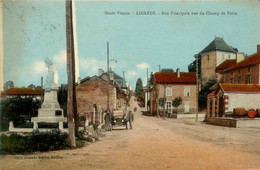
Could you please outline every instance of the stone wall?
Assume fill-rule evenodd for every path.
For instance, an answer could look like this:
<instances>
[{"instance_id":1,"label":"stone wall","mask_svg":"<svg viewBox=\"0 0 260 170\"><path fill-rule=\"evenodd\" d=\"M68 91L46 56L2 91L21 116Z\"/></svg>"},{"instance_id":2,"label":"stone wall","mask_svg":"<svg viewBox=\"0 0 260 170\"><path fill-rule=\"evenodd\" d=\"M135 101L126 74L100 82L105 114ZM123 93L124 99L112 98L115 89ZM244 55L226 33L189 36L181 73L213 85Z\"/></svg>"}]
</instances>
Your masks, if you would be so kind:
<instances>
[{"instance_id":1,"label":"stone wall","mask_svg":"<svg viewBox=\"0 0 260 170\"><path fill-rule=\"evenodd\" d=\"M103 111L107 110L107 99L108 95L107 91L109 87L109 108L112 109L116 109L116 88L112 85L101 79L96 77L94 77L89 80L83 83L76 86L77 101L77 105L78 113L81 115L87 114L88 118L92 111L93 113L93 105L96 104L98 108L101 106Z\"/></svg>"},{"instance_id":2,"label":"stone wall","mask_svg":"<svg viewBox=\"0 0 260 170\"><path fill-rule=\"evenodd\" d=\"M216 66L216 51L213 51L211 52L204 53L200 56L202 56L201 61L201 73L202 85L205 85L206 82L211 79L216 78L216 74L215 70Z\"/></svg>"},{"instance_id":3,"label":"stone wall","mask_svg":"<svg viewBox=\"0 0 260 170\"><path fill-rule=\"evenodd\" d=\"M224 83L230 83L230 80L232 77L234 85L235 84L238 84L238 78L241 77L241 83L239 84L246 84L246 77L249 75L251 75L252 79L251 78L252 82L251 84L260 84L260 64L256 64L258 65L253 65L238 69L234 70L231 70L224 73Z\"/></svg>"}]
</instances>

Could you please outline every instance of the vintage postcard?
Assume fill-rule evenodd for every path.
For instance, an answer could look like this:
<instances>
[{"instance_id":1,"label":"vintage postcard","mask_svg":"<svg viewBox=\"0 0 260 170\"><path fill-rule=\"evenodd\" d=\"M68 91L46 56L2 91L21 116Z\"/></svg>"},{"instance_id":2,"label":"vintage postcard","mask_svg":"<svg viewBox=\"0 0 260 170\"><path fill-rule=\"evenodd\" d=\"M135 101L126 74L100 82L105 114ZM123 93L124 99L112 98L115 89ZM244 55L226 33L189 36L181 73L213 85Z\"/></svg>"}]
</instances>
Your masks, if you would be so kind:
<instances>
[{"instance_id":1,"label":"vintage postcard","mask_svg":"<svg viewBox=\"0 0 260 170\"><path fill-rule=\"evenodd\" d=\"M175 0L155 1L137 0L133 1L43 0L0 0L0 126L0 169L260 169L260 9L260 0L244 1L221 0L201 1Z\"/></svg>"}]
</instances>

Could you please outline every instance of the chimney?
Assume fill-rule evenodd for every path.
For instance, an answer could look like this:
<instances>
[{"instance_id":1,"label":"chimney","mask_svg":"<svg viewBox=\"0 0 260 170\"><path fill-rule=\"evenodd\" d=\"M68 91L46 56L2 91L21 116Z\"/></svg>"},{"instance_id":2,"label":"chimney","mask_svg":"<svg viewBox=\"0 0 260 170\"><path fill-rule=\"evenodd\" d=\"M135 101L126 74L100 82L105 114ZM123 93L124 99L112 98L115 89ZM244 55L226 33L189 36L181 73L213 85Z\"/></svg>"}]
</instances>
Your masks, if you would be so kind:
<instances>
[{"instance_id":1,"label":"chimney","mask_svg":"<svg viewBox=\"0 0 260 170\"><path fill-rule=\"evenodd\" d=\"M260 44L258 44L257 47L257 53L259 53L260 51Z\"/></svg>"},{"instance_id":2,"label":"chimney","mask_svg":"<svg viewBox=\"0 0 260 170\"><path fill-rule=\"evenodd\" d=\"M98 76L101 76L104 72L104 70L100 68L99 70L98 68Z\"/></svg>"},{"instance_id":3,"label":"chimney","mask_svg":"<svg viewBox=\"0 0 260 170\"><path fill-rule=\"evenodd\" d=\"M180 77L180 68L177 68L176 71L177 77Z\"/></svg>"}]
</instances>

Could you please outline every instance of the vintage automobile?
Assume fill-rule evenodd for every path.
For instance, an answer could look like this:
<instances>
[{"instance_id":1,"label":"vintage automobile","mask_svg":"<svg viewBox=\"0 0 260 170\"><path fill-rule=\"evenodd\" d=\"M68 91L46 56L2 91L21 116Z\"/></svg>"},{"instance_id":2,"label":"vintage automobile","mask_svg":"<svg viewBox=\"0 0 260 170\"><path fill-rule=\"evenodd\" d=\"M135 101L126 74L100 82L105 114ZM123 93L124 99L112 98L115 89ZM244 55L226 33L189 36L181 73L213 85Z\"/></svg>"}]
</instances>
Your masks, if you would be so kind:
<instances>
[{"instance_id":1,"label":"vintage automobile","mask_svg":"<svg viewBox=\"0 0 260 170\"><path fill-rule=\"evenodd\" d=\"M127 130L128 128L128 123L130 123L130 128L132 128L132 126L130 122L129 121L133 122L131 121L133 121L133 116L130 115L132 115L131 111L127 111L127 113L123 113L125 112L122 110L117 110L113 111L113 116L111 122L112 120L111 125L112 123L113 128L120 126L125 126Z\"/></svg>"}]
</instances>

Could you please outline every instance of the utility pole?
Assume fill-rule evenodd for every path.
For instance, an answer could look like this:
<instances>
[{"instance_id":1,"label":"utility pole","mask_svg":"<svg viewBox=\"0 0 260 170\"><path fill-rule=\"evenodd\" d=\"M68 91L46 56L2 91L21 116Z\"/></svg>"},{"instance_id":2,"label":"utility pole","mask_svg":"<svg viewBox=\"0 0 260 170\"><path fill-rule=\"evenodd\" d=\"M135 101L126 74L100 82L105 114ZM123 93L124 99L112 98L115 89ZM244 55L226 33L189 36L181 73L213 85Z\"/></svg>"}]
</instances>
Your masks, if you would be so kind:
<instances>
[{"instance_id":1,"label":"utility pole","mask_svg":"<svg viewBox=\"0 0 260 170\"><path fill-rule=\"evenodd\" d=\"M160 67L162 66L160 65L158 65L159 69L159 73L161 71Z\"/></svg>"},{"instance_id":2,"label":"utility pole","mask_svg":"<svg viewBox=\"0 0 260 170\"><path fill-rule=\"evenodd\" d=\"M3 65L4 67L3 62L4 62L3 55L4 54L3 49L4 51L3 46L3 12L2 7L3 1L1 1L0 4L0 91L1 93L4 89L3 86L4 88L3 78L4 74L3 76L3 68L4 70Z\"/></svg>"},{"instance_id":3,"label":"utility pole","mask_svg":"<svg viewBox=\"0 0 260 170\"><path fill-rule=\"evenodd\" d=\"M107 94L107 112L109 109L109 89L110 79L109 64L109 42L107 42L107 71L108 79Z\"/></svg>"},{"instance_id":4,"label":"utility pole","mask_svg":"<svg viewBox=\"0 0 260 170\"><path fill-rule=\"evenodd\" d=\"M198 120L198 106L199 108L198 101L199 103L198 96L198 54L196 54L196 96L197 102L196 103L197 107L196 114L196 123Z\"/></svg>"},{"instance_id":5,"label":"utility pole","mask_svg":"<svg viewBox=\"0 0 260 170\"><path fill-rule=\"evenodd\" d=\"M148 98L149 93L148 92L149 88L148 81L149 83L148 76L148 66L147 69L147 83L146 94L146 98L147 100L145 101L146 103L145 104L147 108L147 114L148 112Z\"/></svg>"},{"instance_id":6,"label":"utility pole","mask_svg":"<svg viewBox=\"0 0 260 170\"><path fill-rule=\"evenodd\" d=\"M75 64L74 51L73 36L73 32L72 13L72 1L70 0L66 0L66 29L67 49L67 65L68 83L68 87L67 106L67 115L68 123L69 141L69 145L72 147L76 147L75 134L75 123L73 118L75 114L74 111L74 98L75 88L72 86L75 86Z\"/></svg>"},{"instance_id":7,"label":"utility pole","mask_svg":"<svg viewBox=\"0 0 260 170\"><path fill-rule=\"evenodd\" d=\"M41 75L41 105L42 107L43 99L43 77Z\"/></svg>"}]
</instances>

